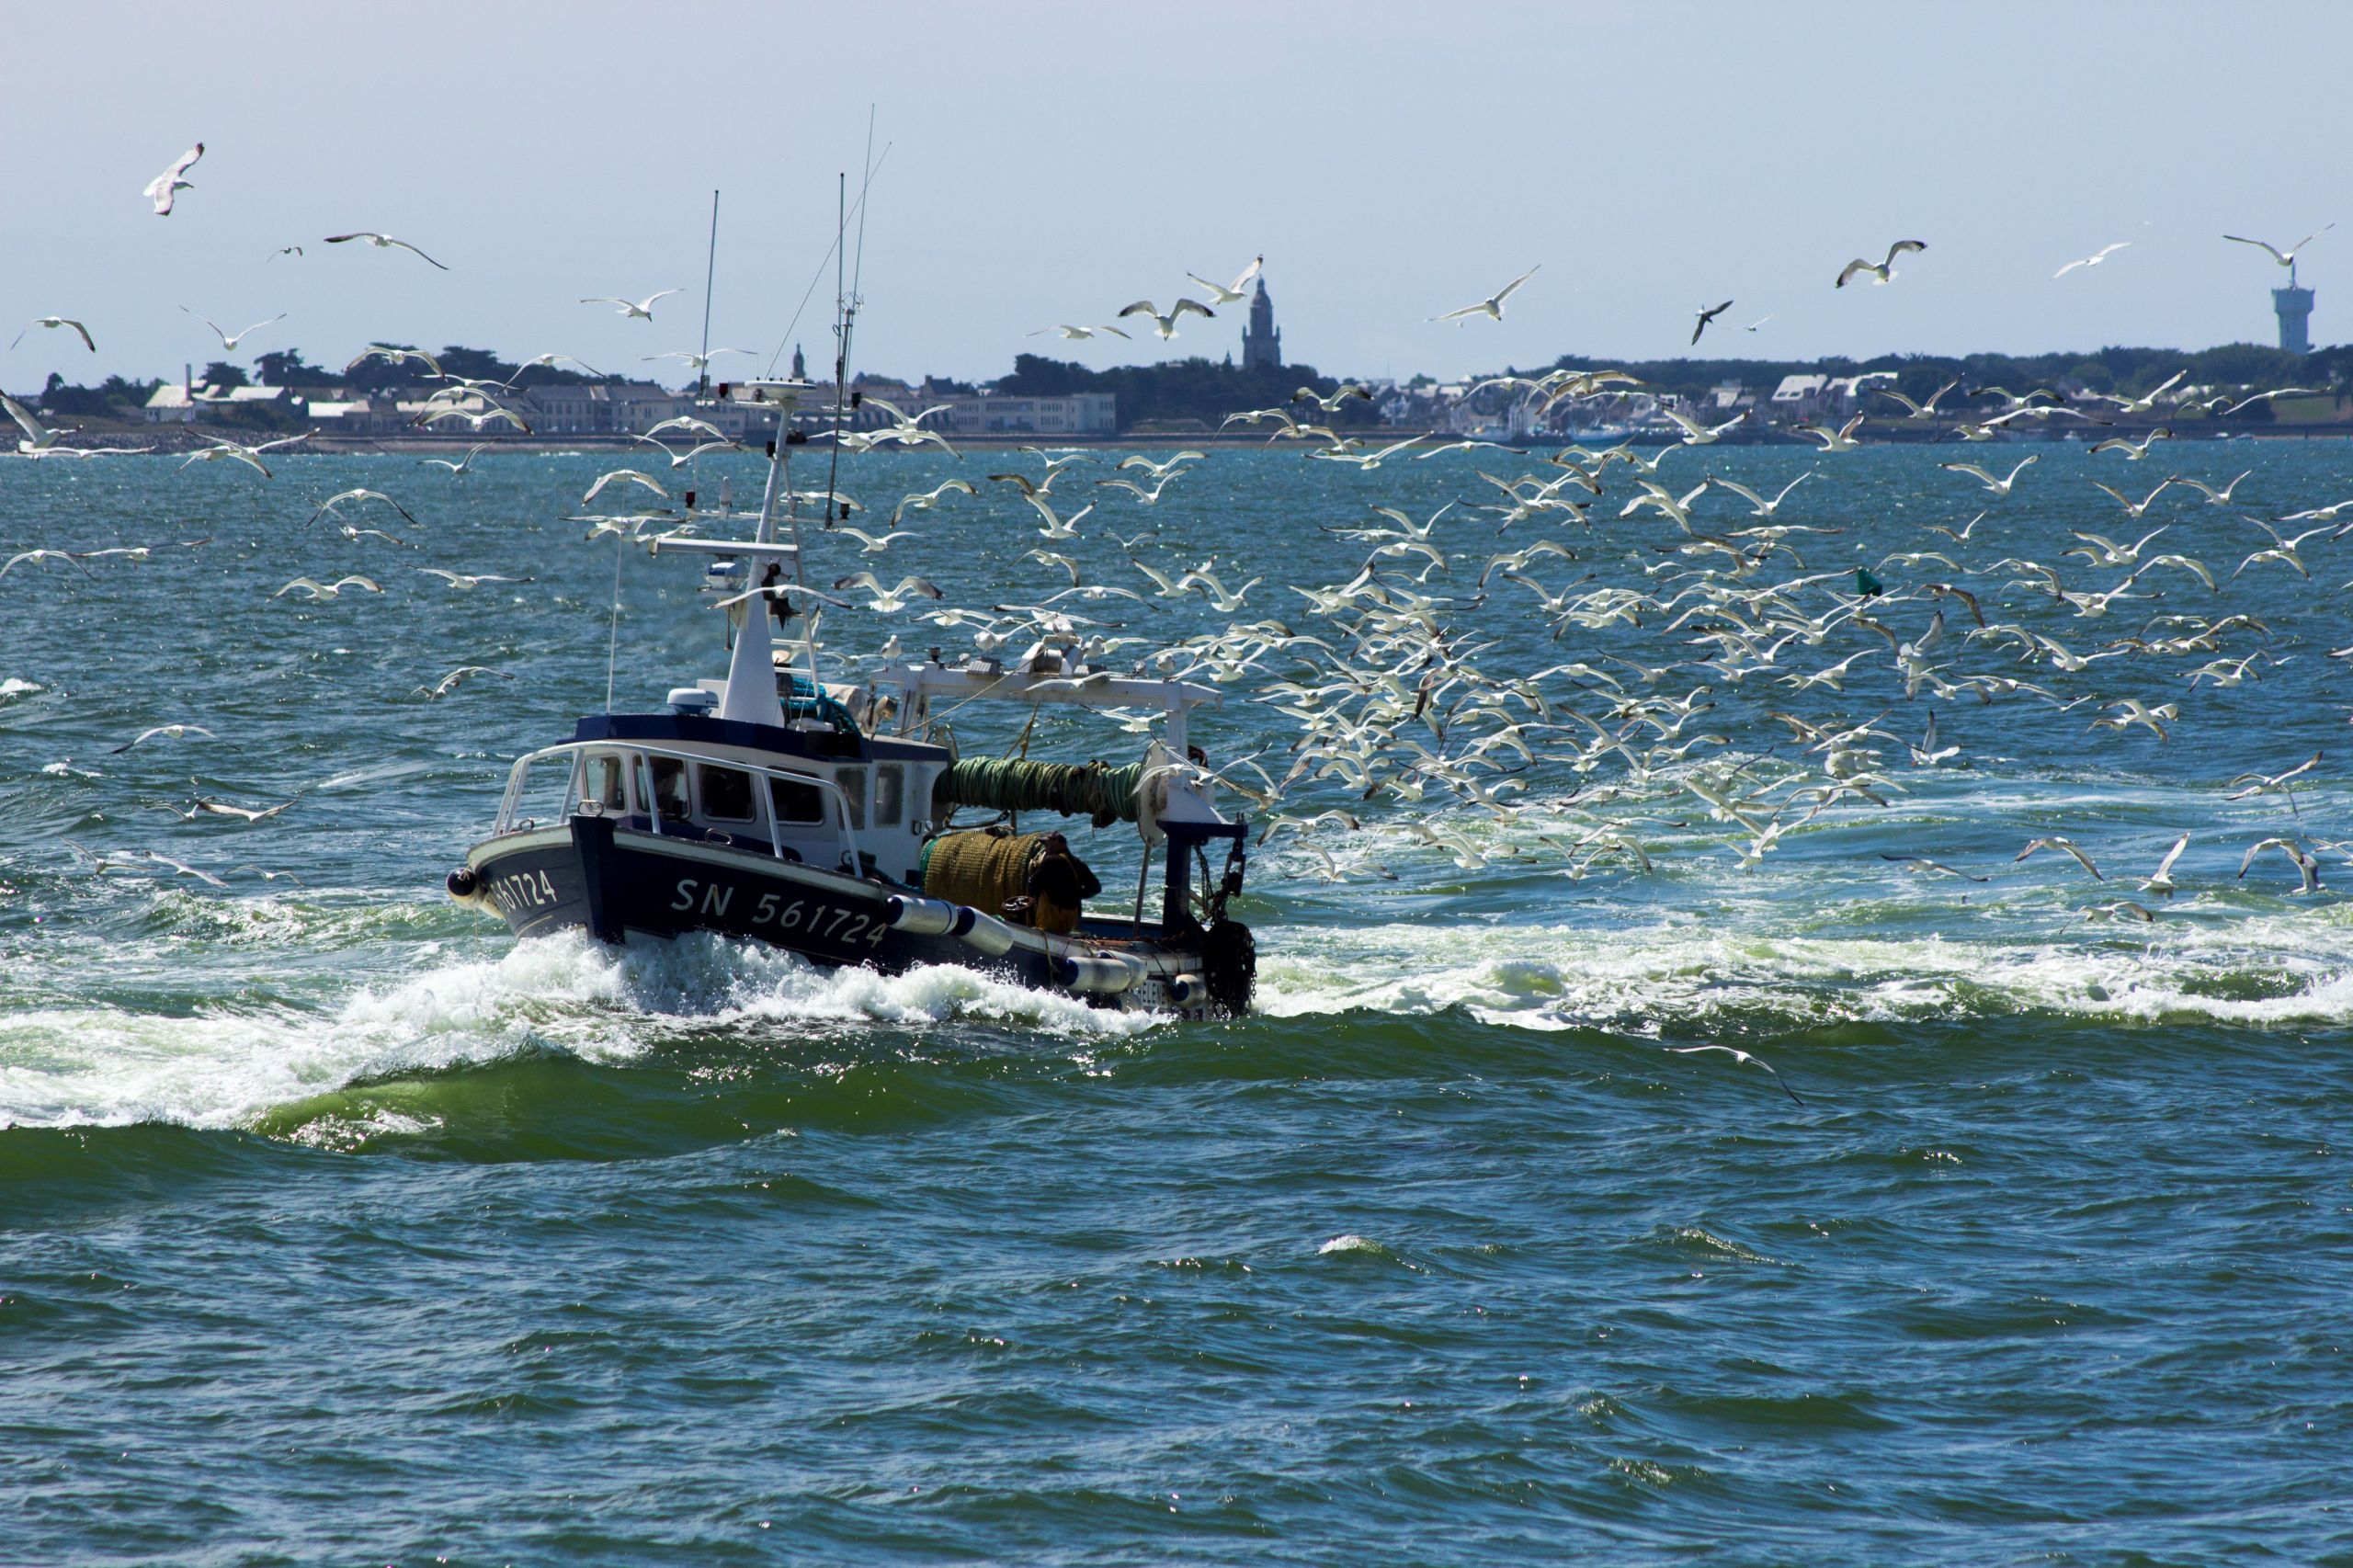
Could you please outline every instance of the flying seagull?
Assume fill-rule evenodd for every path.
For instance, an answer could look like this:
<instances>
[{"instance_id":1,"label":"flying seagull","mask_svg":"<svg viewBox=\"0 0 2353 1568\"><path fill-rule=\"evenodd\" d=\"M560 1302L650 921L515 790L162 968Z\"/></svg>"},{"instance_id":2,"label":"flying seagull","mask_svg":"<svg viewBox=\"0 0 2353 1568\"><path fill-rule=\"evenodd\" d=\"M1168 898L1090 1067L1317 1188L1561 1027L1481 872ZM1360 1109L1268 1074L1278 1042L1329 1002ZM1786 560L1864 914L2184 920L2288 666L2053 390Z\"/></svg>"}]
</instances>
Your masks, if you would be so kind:
<instances>
[{"instance_id":1,"label":"flying seagull","mask_svg":"<svg viewBox=\"0 0 2353 1568\"><path fill-rule=\"evenodd\" d=\"M659 299L683 291L675 289L659 291L635 302L615 297L599 297L582 299L579 303L610 303L618 306L623 319L635 318L652 321L651 308Z\"/></svg>"},{"instance_id":2,"label":"flying seagull","mask_svg":"<svg viewBox=\"0 0 2353 1568\"><path fill-rule=\"evenodd\" d=\"M200 142L182 154L163 173L146 186L142 193L153 200L155 215L167 216L173 211L176 191L195 187L181 176L203 155L205 145Z\"/></svg>"},{"instance_id":3,"label":"flying seagull","mask_svg":"<svg viewBox=\"0 0 2353 1568\"><path fill-rule=\"evenodd\" d=\"M1066 340L1080 340L1090 339L1100 334L1108 333L1124 339L1129 338L1130 335L1118 327L1108 324L1085 325L1060 324L1037 330L1024 335L1033 336L1054 333Z\"/></svg>"},{"instance_id":4,"label":"flying seagull","mask_svg":"<svg viewBox=\"0 0 2353 1568\"><path fill-rule=\"evenodd\" d=\"M1861 258L1853 259L1843 267L1837 277L1835 287L1843 289L1858 272L1873 273L1877 284L1883 285L1891 281L1893 276L1893 266L1897 256L1906 252L1917 252L1926 250L1925 243L1915 240L1899 240L1889 246L1884 259L1877 265Z\"/></svg>"},{"instance_id":5,"label":"flying seagull","mask_svg":"<svg viewBox=\"0 0 2353 1568\"><path fill-rule=\"evenodd\" d=\"M2284 251L2259 239L2226 234L2222 237L2228 241L2258 246L2270 255L2277 264L2284 267L2291 267L2297 256L2314 240L2334 227L2332 222L2306 236Z\"/></svg>"},{"instance_id":6,"label":"flying seagull","mask_svg":"<svg viewBox=\"0 0 2353 1568\"><path fill-rule=\"evenodd\" d=\"M1508 283L1494 294L1476 303L1447 312L1428 319L1433 322L1454 321L1460 323L1472 315L1483 314L1499 322L1502 316L1504 301L1516 290L1529 280L1540 267L1540 263Z\"/></svg>"},{"instance_id":7,"label":"flying seagull","mask_svg":"<svg viewBox=\"0 0 2353 1568\"><path fill-rule=\"evenodd\" d=\"M1711 1051L1721 1051L1730 1055L1739 1063L1755 1065L1765 1070L1794 1102L1802 1107L1805 1103L1769 1063L1747 1051L1733 1047L1714 1044L1668 1049L1675 1054L1694 1054Z\"/></svg>"},{"instance_id":8,"label":"flying seagull","mask_svg":"<svg viewBox=\"0 0 2353 1568\"><path fill-rule=\"evenodd\" d=\"M1719 315L1730 308L1734 301L1728 300L1711 309L1702 309L1696 312L1697 319L1690 343L1696 346L1706 327Z\"/></svg>"},{"instance_id":9,"label":"flying seagull","mask_svg":"<svg viewBox=\"0 0 2353 1568\"><path fill-rule=\"evenodd\" d=\"M89 351L95 353L95 344L85 325L78 320L54 315L33 318L8 346L13 349L31 328L36 326L51 329L71 327L81 338Z\"/></svg>"},{"instance_id":10,"label":"flying seagull","mask_svg":"<svg viewBox=\"0 0 2353 1568\"><path fill-rule=\"evenodd\" d=\"M2091 256L2068 262L2053 274L2054 280L2077 268L2099 266L2110 255L2116 251L2128 247L2131 242L2119 242L2106 246Z\"/></svg>"},{"instance_id":11,"label":"flying seagull","mask_svg":"<svg viewBox=\"0 0 2353 1568\"><path fill-rule=\"evenodd\" d=\"M428 256L414 244L387 234L371 232L354 232L326 237L326 244L340 244L354 241L363 241L377 248L407 248L440 270L449 270L447 267Z\"/></svg>"},{"instance_id":12,"label":"flying seagull","mask_svg":"<svg viewBox=\"0 0 2353 1568\"><path fill-rule=\"evenodd\" d=\"M233 335L224 332L215 324L183 304L180 308L186 312L195 315L221 338L224 352L234 352L239 343L253 332L285 318L287 312L262 322L257 323Z\"/></svg>"},{"instance_id":13,"label":"flying seagull","mask_svg":"<svg viewBox=\"0 0 2353 1568\"><path fill-rule=\"evenodd\" d=\"M1149 300L1139 300L1121 309L1117 314L1122 318L1133 314L1142 314L1153 320L1158 336L1165 341L1176 335L1176 324L1188 311L1207 318L1215 316L1214 311L1199 302L1188 298L1178 298L1165 313L1159 312Z\"/></svg>"},{"instance_id":14,"label":"flying seagull","mask_svg":"<svg viewBox=\"0 0 2353 1568\"><path fill-rule=\"evenodd\" d=\"M1242 301L1245 297L1248 287L1263 267L1262 254L1227 288L1188 272L1188 278L1210 292L1213 304L1225 304Z\"/></svg>"}]
</instances>

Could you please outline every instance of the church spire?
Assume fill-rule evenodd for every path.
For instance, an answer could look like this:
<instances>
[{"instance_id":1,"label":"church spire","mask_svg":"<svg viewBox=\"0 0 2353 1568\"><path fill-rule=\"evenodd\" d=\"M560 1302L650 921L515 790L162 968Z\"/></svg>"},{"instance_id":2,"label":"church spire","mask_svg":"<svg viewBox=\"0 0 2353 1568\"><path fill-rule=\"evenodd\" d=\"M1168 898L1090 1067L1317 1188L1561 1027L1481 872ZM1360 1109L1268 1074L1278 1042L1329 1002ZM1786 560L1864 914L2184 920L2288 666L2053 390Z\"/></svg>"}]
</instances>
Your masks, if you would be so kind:
<instances>
[{"instance_id":1,"label":"church spire","mask_svg":"<svg viewBox=\"0 0 2353 1568\"><path fill-rule=\"evenodd\" d=\"M1279 369L1283 362L1279 331L1275 328L1271 303L1263 277L1258 279L1249 308L1247 322L1243 337L1243 365L1245 369Z\"/></svg>"}]
</instances>

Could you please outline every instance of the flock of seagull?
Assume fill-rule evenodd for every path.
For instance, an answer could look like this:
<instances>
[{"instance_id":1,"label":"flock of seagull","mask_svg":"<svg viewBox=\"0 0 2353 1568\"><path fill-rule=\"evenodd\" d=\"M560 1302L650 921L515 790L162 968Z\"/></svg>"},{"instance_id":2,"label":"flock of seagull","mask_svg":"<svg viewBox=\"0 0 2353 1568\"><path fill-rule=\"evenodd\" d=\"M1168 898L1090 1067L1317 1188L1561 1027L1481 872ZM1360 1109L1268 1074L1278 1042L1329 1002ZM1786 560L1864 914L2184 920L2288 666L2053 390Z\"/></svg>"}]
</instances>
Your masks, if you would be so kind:
<instances>
[{"instance_id":1,"label":"flock of seagull","mask_svg":"<svg viewBox=\"0 0 2353 1568\"><path fill-rule=\"evenodd\" d=\"M2264 618L2226 601L2245 575L2311 580L2326 547L2353 530L2353 499L2251 513L2235 497L2248 472L2220 481L2176 472L2142 495L2094 480L2131 526L2114 537L2085 529L2047 562L2010 546L2036 495L2035 453L2006 468L1952 460L1954 514L1861 563L1808 562L1846 528L1790 517L1835 483L1835 460L1865 445L1864 419L1808 430L1822 460L1772 494L1711 470L1699 455L1732 428L1670 409L1681 437L1661 449L1563 447L1551 452L1423 436L1370 441L1325 422L1368 388L1346 384L1225 419L1314 460L1373 472L1385 462L1462 459L1465 494L1423 518L1384 503L1325 528L1350 547L1350 569L1329 582L1268 584L1267 576L1098 516L1101 506L1142 522L1211 460L1201 449L1118 459L1027 447L999 472L948 480L871 508L834 488L788 497L878 563L921 533L904 523L1000 497L1035 516L1037 593L961 608L931 579L865 567L818 585L762 585L747 593L922 624L849 664L903 658L915 642L961 638L991 655L1051 637L1079 643L1083 684L1120 666L1242 687L1290 737L1216 769L1303 874L1332 882L1388 876L1397 857L1431 851L1466 870L1510 861L1576 877L1652 873L1675 835L1715 835L1736 868L1752 870L1824 813L1884 810L1918 778L1969 764L1938 718L2018 704L2161 742L2200 718L2192 705L2286 663ZM2353 863L2353 842L2313 837L2298 803L2322 756L2242 771L2222 798L2276 804L2279 827L2243 846L2238 880L2271 852L2293 868L2295 895L2320 892L2329 863ZM1980 443L2093 415L2094 394L1951 385L1921 401L1879 388L1904 420L1927 420L1949 394L1972 400L1956 434ZM600 474L578 499L588 538L642 543L716 520L676 506L661 474L624 466ZM438 383L426 420L529 429L496 382L448 375L429 354L372 344L360 357L416 363ZM303 526L330 518L348 543L416 548L363 515L414 530L417 518L389 493L359 486L319 501ZM2040 833L2014 858L2061 854L2100 891L2075 916L2155 924L2168 908L2124 895L2078 836ZM1638 387L1623 370L1560 370L1486 381L1541 414ZM851 453L926 449L963 458L919 413L869 398L890 423L835 437ZM1188 273L1211 299L1128 304L1112 320L1145 319L1161 337L1245 297L1263 257L1223 286ZM675 469L738 447L711 424L686 415L641 434ZM1131 635L1121 621L1165 603L1197 605L1224 624L1176 639ZM109 456L143 449L74 449L12 399L22 458ZM1535 669L1482 616L1531 615L1563 652ZM376 577L296 577L272 594L322 603L384 591ZM1834 286L1893 280L1897 259L1927 248L1908 238L1839 268ZM17 552L0 568L146 559L156 547ZM2120 477L2170 436L2164 426L2087 449ZM273 478L264 455L301 437L250 444L218 439L182 462L230 461ZM1982 884L1999 871L1909 852L1882 858L1907 871ZM259 823L287 810L201 797L175 815ZM1485 297L1430 321L1500 320L1533 267ZM218 877L148 852L91 857L97 868ZM203 150L199 142L146 189L166 217ZM2104 401L2108 414L2151 415L2182 377ZM2185 833L2134 891L2173 900ZM495 670L469 664L409 693L432 702ZM453 592L531 580L420 565ZM147 730L117 750L213 733L186 722ZM660 293L587 300L650 323ZM2202 517L2213 523L2205 555L2163 547ZM484 447L426 460L462 479ZM388 234L358 231L326 239L414 251ZM2215 413L2307 388L2213 398ZM1125 328L1066 324L1038 330L1077 339ZM2283 250L2240 235L2287 267L2313 236ZM1733 302L1699 310L1693 342ZM36 325L91 335L78 320L42 316ZM1148 732L1153 714L1116 711L1128 731ZM227 348L276 318L232 335L205 321ZM2059 269L2101 266L2122 243ZM622 496L637 510L588 511Z\"/></svg>"}]
</instances>

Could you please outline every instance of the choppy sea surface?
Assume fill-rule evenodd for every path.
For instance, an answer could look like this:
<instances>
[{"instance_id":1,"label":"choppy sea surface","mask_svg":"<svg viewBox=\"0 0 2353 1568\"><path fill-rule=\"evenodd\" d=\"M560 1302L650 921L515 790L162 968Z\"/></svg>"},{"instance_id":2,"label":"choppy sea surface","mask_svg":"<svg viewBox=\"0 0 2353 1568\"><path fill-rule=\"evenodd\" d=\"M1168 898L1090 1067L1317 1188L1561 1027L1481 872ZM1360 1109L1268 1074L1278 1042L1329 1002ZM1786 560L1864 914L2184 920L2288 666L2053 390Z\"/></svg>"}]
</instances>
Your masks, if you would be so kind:
<instances>
[{"instance_id":1,"label":"choppy sea surface","mask_svg":"<svg viewBox=\"0 0 2353 1568\"><path fill-rule=\"evenodd\" d=\"M1370 667L1292 585L1345 584L1376 543L1329 530L1433 513L1448 574L1408 553L1381 563L1491 682L1585 661L1538 684L1566 730L1488 754L1512 814L1302 776L1281 810L1355 812L1258 847L1245 908L1263 952L1258 1015L1214 1025L1104 1012L961 970L832 973L712 941L608 952L566 937L524 944L445 899L439 881L492 817L509 760L603 707L617 557L619 706L724 668L696 562L652 561L564 519L611 455L483 455L459 478L411 458L271 454L275 476L159 458L0 463L0 552L149 547L149 555L20 562L0 580L0 1559L12 1562L2353 1562L2353 1196L2341 1147L2353 1109L2353 932L2344 884L2348 542L2231 570L2269 541L2251 520L2343 500L2353 476L2343 442L2172 442L2136 464L2068 447L1678 449L1658 476L1677 496L1712 471L1770 493L1813 467L1776 520L1807 526L1742 584L1840 574L1789 591L1790 615L1828 615L1860 562L1884 582L1886 640L1849 620L1757 667L1675 612L1554 632L1529 587L1482 571L1494 553L1556 538L1527 576L1668 597L1709 566L1615 468L1592 525L1476 511L1537 460L1461 452L1371 470L1221 449L1148 507L1074 470L1052 498L1097 508L1061 544L1006 485L912 514L887 556L824 537L816 574L920 572L959 605L1033 604L1068 580L1035 546L1147 598L1063 601L1152 645L1267 616ZM1284 777L1304 721L1275 685L1330 663L1302 644L1237 671L1194 738ZM1877 723L1874 796L1785 806L1765 853L1687 784L1779 801L1824 760L1776 710L1813 725ZM2158 525L2222 586L2165 568L2090 616L1998 560L2052 564L2074 591L2110 589L2129 570L2060 554L2091 531L2124 546ZM931 453L849 460L844 483L878 532L899 494L1036 460ZM2051 693L1906 695L1893 659L1944 608L1939 680L2016 676ZM964 642L908 612L829 618L832 652ZM1239 611L1157 597L1129 558L1257 583ZM2099 491L2250 470L2228 506L2170 489L2136 525ZM1970 586L1985 614L2100 659L2026 661L1927 582ZM1047 718L1030 755L1127 759L1138 739ZM1446 758L1501 722L1471 710L1397 732ZM2006 500L1937 461L2010 461L2042 455ZM699 483L757 495L757 460L710 458ZM381 585L313 604L279 585L350 572ZM2118 733L2087 722L2125 697L2178 713ZM366 500L305 526L320 501L358 485L392 494L414 519ZM1082 844L1116 889L1137 851L1110 834ZM1714 490L1692 508L1700 533L1753 522ZM2277 849L2240 858L2272 835L2317 856L2317 892ZM1860 652L1843 689L1782 683ZM2242 613L2208 651L2149 647ZM2170 899L2139 886L2184 832ZM2082 847L2105 881L2054 851L2013 857L2051 834ZM190 811L199 799L286 811L256 822ZM490 666L441 699L417 693L462 664ZM421 566L529 580L453 588ZM2231 784L2323 759L2278 790ZM2234 685L2186 676L2256 653ZM968 751L1016 733L971 719Z\"/></svg>"}]
</instances>

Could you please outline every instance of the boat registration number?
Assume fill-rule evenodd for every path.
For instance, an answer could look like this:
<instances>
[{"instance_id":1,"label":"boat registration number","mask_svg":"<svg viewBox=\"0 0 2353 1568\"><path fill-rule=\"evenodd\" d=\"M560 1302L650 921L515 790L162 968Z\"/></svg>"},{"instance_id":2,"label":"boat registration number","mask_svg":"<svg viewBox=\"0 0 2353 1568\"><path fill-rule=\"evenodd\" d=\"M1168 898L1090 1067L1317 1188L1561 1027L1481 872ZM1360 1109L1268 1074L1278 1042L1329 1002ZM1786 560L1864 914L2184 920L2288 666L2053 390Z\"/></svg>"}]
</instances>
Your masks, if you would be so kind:
<instances>
[{"instance_id":1,"label":"boat registration number","mask_svg":"<svg viewBox=\"0 0 2353 1568\"><path fill-rule=\"evenodd\" d=\"M802 933L813 940L847 945L861 940L879 948L890 927L885 922L847 907L811 899L783 900L774 892L763 892L748 903L745 917L752 927L766 927L779 933ZM695 914L727 920L737 888L687 877L677 882L669 906L672 912Z\"/></svg>"}]
</instances>

